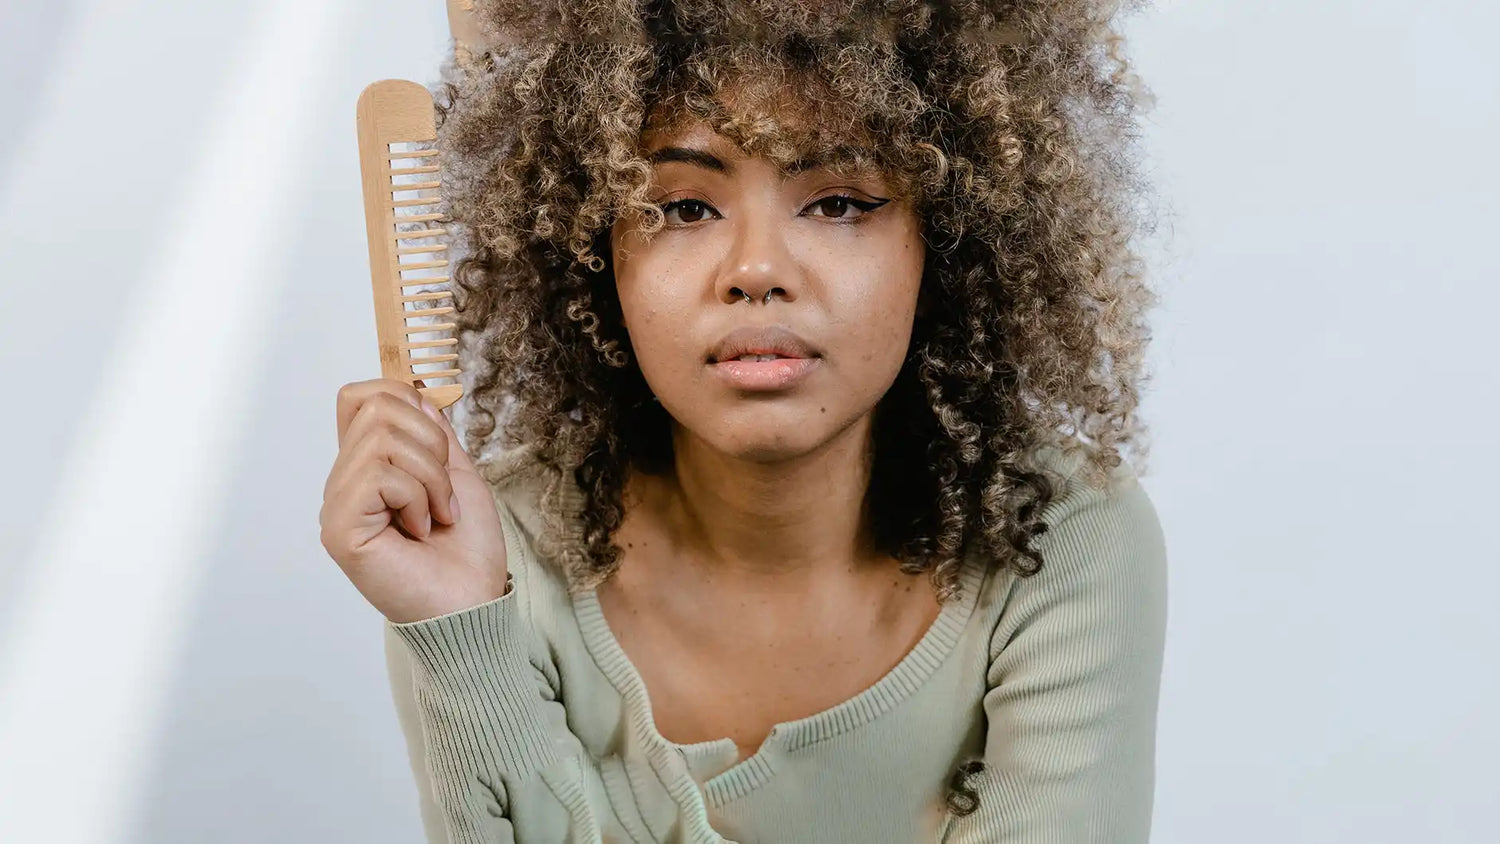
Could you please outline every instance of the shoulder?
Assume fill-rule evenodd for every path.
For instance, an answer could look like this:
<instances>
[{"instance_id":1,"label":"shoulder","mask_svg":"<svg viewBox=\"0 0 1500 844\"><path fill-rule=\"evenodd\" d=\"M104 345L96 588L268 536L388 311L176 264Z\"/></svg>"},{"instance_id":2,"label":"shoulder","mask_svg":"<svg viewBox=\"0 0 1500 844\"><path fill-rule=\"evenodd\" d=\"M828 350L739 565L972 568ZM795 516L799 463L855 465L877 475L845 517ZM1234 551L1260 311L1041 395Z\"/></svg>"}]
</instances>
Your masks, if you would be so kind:
<instances>
[{"instance_id":1,"label":"shoulder","mask_svg":"<svg viewBox=\"0 0 1500 844\"><path fill-rule=\"evenodd\" d=\"M579 498L576 486L539 460L534 447L528 444L476 461L476 467L490 487L506 538L507 562L526 613L539 633L545 634L558 615L570 612L569 582L562 567L549 552L549 535L557 535L564 525L558 506L567 509L575 507Z\"/></svg>"},{"instance_id":2,"label":"shoulder","mask_svg":"<svg viewBox=\"0 0 1500 844\"><path fill-rule=\"evenodd\" d=\"M1123 548L1142 560L1137 565L1149 565L1165 559L1164 537L1155 505L1132 465L1124 460L1101 479L1093 477L1082 450L1063 451L1054 445L1036 452L1035 460L1039 467L1054 480L1054 498L1040 511L1039 518L1049 527L1037 540L1040 548L1053 550L1053 555L1075 564L1106 558L1108 548Z\"/></svg>"},{"instance_id":3,"label":"shoulder","mask_svg":"<svg viewBox=\"0 0 1500 844\"><path fill-rule=\"evenodd\" d=\"M1102 480L1092 477L1081 451L1064 451L1052 446L1036 454L1037 467L1054 480L1054 496L1038 515L1048 528L1032 541L1043 561L1040 572L1025 578L1008 571L994 577L992 598L997 619L991 646L998 652L1028 625L1043 625L1072 640L1115 638L1120 645L1129 639L1146 651L1159 650L1167 612L1167 555L1163 530L1153 501L1130 463L1122 462Z\"/></svg>"},{"instance_id":4,"label":"shoulder","mask_svg":"<svg viewBox=\"0 0 1500 844\"><path fill-rule=\"evenodd\" d=\"M501 452L493 457L487 456L475 461L476 468L490 487L498 511L520 521L531 533L537 533L542 525L543 503L542 499L551 480L552 471L538 459L534 446L528 444Z\"/></svg>"}]
</instances>

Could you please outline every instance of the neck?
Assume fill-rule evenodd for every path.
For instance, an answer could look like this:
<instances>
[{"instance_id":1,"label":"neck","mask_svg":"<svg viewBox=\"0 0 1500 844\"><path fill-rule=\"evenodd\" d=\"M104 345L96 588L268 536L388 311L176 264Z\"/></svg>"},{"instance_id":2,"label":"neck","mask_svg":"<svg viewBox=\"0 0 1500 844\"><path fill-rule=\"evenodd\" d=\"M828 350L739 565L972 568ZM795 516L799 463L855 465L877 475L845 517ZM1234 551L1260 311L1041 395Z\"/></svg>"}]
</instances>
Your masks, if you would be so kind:
<instances>
[{"instance_id":1,"label":"neck","mask_svg":"<svg viewBox=\"0 0 1500 844\"><path fill-rule=\"evenodd\" d=\"M728 591L746 598L782 599L793 595L808 600L847 591L849 580L867 577L884 557L870 547L863 506L873 463L868 415L817 451L775 463L755 462L728 456L679 428L674 434L675 468L673 475L651 479L644 494L648 508L659 517L671 553L663 559L676 583Z\"/></svg>"}]
</instances>

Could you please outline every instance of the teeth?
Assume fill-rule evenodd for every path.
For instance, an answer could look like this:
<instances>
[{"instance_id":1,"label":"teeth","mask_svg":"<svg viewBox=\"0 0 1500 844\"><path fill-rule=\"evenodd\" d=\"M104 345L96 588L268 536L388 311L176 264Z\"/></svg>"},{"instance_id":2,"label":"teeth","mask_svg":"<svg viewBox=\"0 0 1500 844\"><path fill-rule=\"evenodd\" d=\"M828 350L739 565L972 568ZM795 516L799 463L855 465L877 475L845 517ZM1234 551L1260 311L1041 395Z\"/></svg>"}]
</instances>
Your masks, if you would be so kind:
<instances>
[{"instance_id":1,"label":"teeth","mask_svg":"<svg viewBox=\"0 0 1500 844\"><path fill-rule=\"evenodd\" d=\"M771 354L748 354L739 356L734 360L743 361L767 361L777 359L779 355Z\"/></svg>"}]
</instances>

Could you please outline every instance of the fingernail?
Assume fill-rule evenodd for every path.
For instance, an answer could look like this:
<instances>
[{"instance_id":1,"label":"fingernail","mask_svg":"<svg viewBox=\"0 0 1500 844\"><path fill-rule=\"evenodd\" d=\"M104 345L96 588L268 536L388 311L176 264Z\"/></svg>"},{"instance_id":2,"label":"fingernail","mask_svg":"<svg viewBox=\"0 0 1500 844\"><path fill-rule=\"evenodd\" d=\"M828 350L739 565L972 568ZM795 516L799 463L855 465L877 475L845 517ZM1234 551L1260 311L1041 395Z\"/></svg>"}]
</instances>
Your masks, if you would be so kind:
<instances>
[{"instance_id":1,"label":"fingernail","mask_svg":"<svg viewBox=\"0 0 1500 844\"><path fill-rule=\"evenodd\" d=\"M430 514L424 516L422 535L423 538L430 536L432 528L432 519Z\"/></svg>"},{"instance_id":2,"label":"fingernail","mask_svg":"<svg viewBox=\"0 0 1500 844\"><path fill-rule=\"evenodd\" d=\"M450 496L450 509L454 523L456 523L460 517L460 505L455 493Z\"/></svg>"}]
</instances>

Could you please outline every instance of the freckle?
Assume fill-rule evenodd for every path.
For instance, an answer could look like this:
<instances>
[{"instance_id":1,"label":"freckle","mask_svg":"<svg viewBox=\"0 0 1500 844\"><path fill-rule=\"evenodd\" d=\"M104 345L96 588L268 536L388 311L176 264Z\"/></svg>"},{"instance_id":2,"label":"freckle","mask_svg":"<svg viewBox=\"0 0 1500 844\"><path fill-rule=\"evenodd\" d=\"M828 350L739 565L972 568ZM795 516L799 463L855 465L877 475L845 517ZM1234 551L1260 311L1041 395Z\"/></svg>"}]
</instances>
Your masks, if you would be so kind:
<instances>
[{"instance_id":1,"label":"freckle","mask_svg":"<svg viewBox=\"0 0 1500 844\"><path fill-rule=\"evenodd\" d=\"M826 407L820 407L820 413L826 413Z\"/></svg>"}]
</instances>

